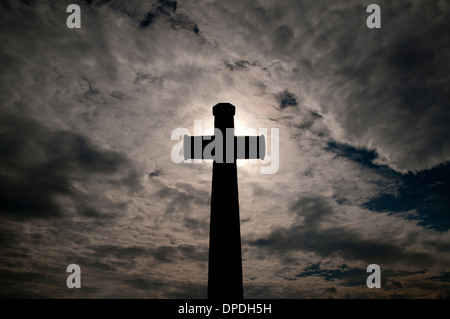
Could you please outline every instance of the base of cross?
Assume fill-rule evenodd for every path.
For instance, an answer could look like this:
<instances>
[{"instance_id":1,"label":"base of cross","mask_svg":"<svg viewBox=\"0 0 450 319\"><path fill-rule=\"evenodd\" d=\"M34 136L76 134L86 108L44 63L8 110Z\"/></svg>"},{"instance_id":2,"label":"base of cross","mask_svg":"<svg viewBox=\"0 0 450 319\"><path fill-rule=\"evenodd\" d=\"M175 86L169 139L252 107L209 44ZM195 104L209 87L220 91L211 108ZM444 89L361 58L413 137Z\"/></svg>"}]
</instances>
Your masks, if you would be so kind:
<instances>
[{"instance_id":1,"label":"base of cross","mask_svg":"<svg viewBox=\"0 0 450 319\"><path fill-rule=\"evenodd\" d=\"M226 164L213 163L211 202L210 225L209 261L208 270L208 299L243 299L243 284L240 229L240 222L238 189L237 170L236 163Z\"/></svg>"},{"instance_id":2,"label":"base of cross","mask_svg":"<svg viewBox=\"0 0 450 319\"><path fill-rule=\"evenodd\" d=\"M265 141L264 136L252 136L238 137L234 136L234 123L235 107L229 103L219 103L213 107L215 135L206 137L198 136L184 136L184 158L213 159L210 226L209 260L208 269L208 299L221 300L243 299L243 282L240 225L238 185L236 159L264 158L265 152Z\"/></svg>"}]
</instances>

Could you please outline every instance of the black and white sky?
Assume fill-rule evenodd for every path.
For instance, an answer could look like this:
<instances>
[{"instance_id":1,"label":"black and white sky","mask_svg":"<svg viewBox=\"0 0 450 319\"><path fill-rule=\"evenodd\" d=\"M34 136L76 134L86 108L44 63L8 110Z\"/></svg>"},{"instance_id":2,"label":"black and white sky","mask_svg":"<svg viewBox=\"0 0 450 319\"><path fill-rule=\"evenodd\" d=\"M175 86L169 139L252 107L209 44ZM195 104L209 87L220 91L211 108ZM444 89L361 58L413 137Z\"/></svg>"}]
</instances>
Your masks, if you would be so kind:
<instances>
[{"instance_id":1,"label":"black and white sky","mask_svg":"<svg viewBox=\"0 0 450 319\"><path fill-rule=\"evenodd\" d=\"M238 163L244 284L245 298L450 298L450 19L450 3L445 0L309 0L275 1L161 0L21 1L5 0L0 5L0 298L206 298L212 163L176 164L171 160L172 130L181 126L193 132L194 120L202 120L204 130L213 128L212 106L222 101L236 105L236 134L248 134L248 128L280 128L279 172L269 175L260 174L261 163ZM66 267L71 263L80 265L82 289L66 288ZM366 8L371 2L381 6L382 29L368 29ZM366 266L377 263L381 269L382 289L367 289ZM81 29L66 28L67 6L73 2L81 7Z\"/></svg>"}]
</instances>

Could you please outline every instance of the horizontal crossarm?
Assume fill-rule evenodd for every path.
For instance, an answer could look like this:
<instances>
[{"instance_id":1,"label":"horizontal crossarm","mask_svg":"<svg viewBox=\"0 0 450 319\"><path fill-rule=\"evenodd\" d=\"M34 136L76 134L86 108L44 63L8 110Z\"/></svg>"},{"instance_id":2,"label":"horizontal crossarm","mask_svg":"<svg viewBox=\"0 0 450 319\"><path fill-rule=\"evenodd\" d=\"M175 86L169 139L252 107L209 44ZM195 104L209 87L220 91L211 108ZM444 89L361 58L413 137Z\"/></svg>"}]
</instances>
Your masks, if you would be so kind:
<instances>
[{"instance_id":1,"label":"horizontal crossarm","mask_svg":"<svg viewBox=\"0 0 450 319\"><path fill-rule=\"evenodd\" d=\"M236 136L230 141L226 140L224 143L222 139L216 141L214 136L191 136L185 135L183 142L183 151L185 160L192 159L212 159L218 162L232 163L236 159L260 159L264 160L266 151L265 135L257 136Z\"/></svg>"}]
</instances>

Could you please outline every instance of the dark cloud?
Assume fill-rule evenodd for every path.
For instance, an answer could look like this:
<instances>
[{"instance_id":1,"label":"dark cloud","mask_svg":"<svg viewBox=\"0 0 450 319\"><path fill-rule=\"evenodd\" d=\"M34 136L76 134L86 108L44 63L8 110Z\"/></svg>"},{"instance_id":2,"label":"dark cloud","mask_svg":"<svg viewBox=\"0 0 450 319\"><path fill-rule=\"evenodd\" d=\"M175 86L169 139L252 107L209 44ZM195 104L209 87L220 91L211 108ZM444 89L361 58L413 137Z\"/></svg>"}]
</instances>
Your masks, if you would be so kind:
<instances>
[{"instance_id":1,"label":"dark cloud","mask_svg":"<svg viewBox=\"0 0 450 319\"><path fill-rule=\"evenodd\" d=\"M133 289L137 289L145 291L157 291L162 289L166 287L167 283L163 281L156 279L150 279L146 277L138 275L133 275L130 279L126 279L124 284L130 285Z\"/></svg>"},{"instance_id":2,"label":"dark cloud","mask_svg":"<svg viewBox=\"0 0 450 319\"><path fill-rule=\"evenodd\" d=\"M166 214L177 214L177 212L182 213L192 211L194 211L194 207L209 205L210 202L209 193L205 194L204 195L202 190L198 189L194 186L186 183L177 183L176 188L168 187L163 187L153 195L160 199L165 199L169 200L166 207Z\"/></svg>"},{"instance_id":3,"label":"dark cloud","mask_svg":"<svg viewBox=\"0 0 450 319\"><path fill-rule=\"evenodd\" d=\"M238 61L230 62L226 62L225 64L227 69L231 70L229 71L237 70L241 70L258 65L260 63L255 62L251 62L247 60L236 60Z\"/></svg>"},{"instance_id":4,"label":"dark cloud","mask_svg":"<svg viewBox=\"0 0 450 319\"><path fill-rule=\"evenodd\" d=\"M361 164L371 168L379 168L381 165L374 164L374 160L379 156L375 150L370 150L363 148L357 148L347 144L338 143L334 141L327 142L326 150L334 153L340 156L344 157Z\"/></svg>"},{"instance_id":5,"label":"dark cloud","mask_svg":"<svg viewBox=\"0 0 450 319\"><path fill-rule=\"evenodd\" d=\"M450 282L450 272L446 272L439 276L434 276L430 278L432 280L448 282Z\"/></svg>"},{"instance_id":6,"label":"dark cloud","mask_svg":"<svg viewBox=\"0 0 450 319\"><path fill-rule=\"evenodd\" d=\"M287 90L284 90L284 91L277 94L276 97L280 104L279 105L280 108L283 109L288 108L286 107L297 106L298 104L298 98L292 93Z\"/></svg>"},{"instance_id":7,"label":"dark cloud","mask_svg":"<svg viewBox=\"0 0 450 319\"><path fill-rule=\"evenodd\" d=\"M149 178L156 177L162 175L163 171L160 169L156 169L156 170L148 174Z\"/></svg>"},{"instance_id":8,"label":"dark cloud","mask_svg":"<svg viewBox=\"0 0 450 319\"><path fill-rule=\"evenodd\" d=\"M173 28L177 29L179 28L188 30L194 32L195 34L199 34L200 30L198 26L190 17L183 13L176 12L177 6L177 1L158 0L157 4L153 4L153 8L145 14L144 18L139 22L139 26L144 29L155 23L158 19L168 22Z\"/></svg>"},{"instance_id":9,"label":"dark cloud","mask_svg":"<svg viewBox=\"0 0 450 319\"><path fill-rule=\"evenodd\" d=\"M426 46L421 39L416 36L412 36L410 37L402 38L393 46L392 51L388 57L388 61L393 69L398 71L398 75L404 80L408 81L412 78L421 78L425 81L429 80L436 74L437 70L434 69L434 65L435 53L430 49L432 48Z\"/></svg>"},{"instance_id":10,"label":"dark cloud","mask_svg":"<svg viewBox=\"0 0 450 319\"><path fill-rule=\"evenodd\" d=\"M339 142L347 142L354 146L375 149L389 167L401 172L429 169L450 159L450 130L448 125L450 114L448 103L450 99L449 70L449 49L448 32L450 25L448 18L449 8L442 0L420 1L406 0L380 3L382 14L382 29L369 29L366 25L367 14L365 9L370 2L340 0L332 3L324 1L298 1L254 3L242 7L235 12L226 5L221 5L224 16L233 22L226 25L224 40L237 34L234 49L242 56L247 56L249 47L260 54L259 60L272 62L270 72L287 81L293 81L295 85L314 101L319 111L331 122L330 129L339 138ZM285 101L294 101L288 96Z\"/></svg>"},{"instance_id":11,"label":"dark cloud","mask_svg":"<svg viewBox=\"0 0 450 319\"><path fill-rule=\"evenodd\" d=\"M281 55L289 54L290 52L290 46L294 36L293 31L287 26L280 26L273 32L272 39L272 49L276 54Z\"/></svg>"},{"instance_id":12,"label":"dark cloud","mask_svg":"<svg viewBox=\"0 0 450 319\"><path fill-rule=\"evenodd\" d=\"M199 247L187 244L181 245L172 244L170 245L163 245L149 248L138 246L125 246L125 247L117 245L101 245L88 247L93 251L94 256L99 260L111 258L115 260L121 260L128 261L132 259L143 257L148 258L152 258L159 262L168 263L176 263L189 260L194 261L206 262L207 258L207 250L203 247Z\"/></svg>"},{"instance_id":13,"label":"dark cloud","mask_svg":"<svg viewBox=\"0 0 450 319\"><path fill-rule=\"evenodd\" d=\"M450 136L448 103L450 96L448 73L448 56L449 46L446 33L450 26L448 19L444 18L448 13L437 1L417 2L410 6L410 1L400 1L395 4L382 5L383 21L381 32L370 32L362 26L354 25L360 22L356 19L350 19L354 10L344 9L338 21L352 20L352 23L335 23L336 32L325 34L325 28L317 33L323 35L334 47L324 57L324 64L316 65L315 73L323 71L326 67L337 77L325 80L329 89L324 89L321 101L324 110L333 112L349 140L357 144L375 147L385 158L388 165L399 171L428 169L450 159L448 139L444 136ZM311 42L320 50L319 36ZM382 31L394 28L398 31L391 33ZM323 79L317 79L319 86L323 87ZM361 48L364 42L364 49L354 51L349 48ZM356 28L357 33L347 28ZM302 68L301 75L308 70ZM398 25L409 26L399 29Z\"/></svg>"},{"instance_id":14,"label":"dark cloud","mask_svg":"<svg viewBox=\"0 0 450 319\"><path fill-rule=\"evenodd\" d=\"M117 258L124 258L126 259L139 257L148 254L148 249L138 246L132 246L124 247L112 245L100 245L98 246L89 247L96 253L97 257L113 256Z\"/></svg>"},{"instance_id":15,"label":"dark cloud","mask_svg":"<svg viewBox=\"0 0 450 319\"><path fill-rule=\"evenodd\" d=\"M171 276L165 277L156 276L152 271L157 268L160 273L164 273L164 267L175 265L180 271L186 263L193 262L197 264L196 268L206 269L208 254L207 248L189 244L158 246L149 243L149 247L132 245L128 246L122 246L118 244L94 245L82 247L77 253L69 249L61 250L56 258L47 254L39 254L39 260L33 259L32 251L25 252L25 257L14 252L4 253L0 257L0 297L5 298L89 298L97 296L112 296L126 298L204 298L206 294L206 276L204 282L182 281ZM75 295L65 287L66 270L67 264L77 263L82 269L82 289L77 290ZM34 261L32 272L24 265L24 261ZM53 263L49 265L40 261L45 257L50 257ZM52 250L57 249L56 243L47 249ZM190 270L181 270L192 276ZM22 234L21 238L22 242L26 237ZM141 268L144 261L147 266ZM14 245L10 245L7 249L11 249ZM15 252L21 251L16 247Z\"/></svg>"},{"instance_id":16,"label":"dark cloud","mask_svg":"<svg viewBox=\"0 0 450 319\"><path fill-rule=\"evenodd\" d=\"M54 265L47 265L44 267L38 263L34 263L32 267L17 268L18 264L15 264L16 267L6 267L2 262L0 265L0 298L49 298L49 287L57 287L61 285L61 283L65 283L65 269L63 265L60 269Z\"/></svg>"},{"instance_id":17,"label":"dark cloud","mask_svg":"<svg viewBox=\"0 0 450 319\"><path fill-rule=\"evenodd\" d=\"M366 239L357 233L339 225L325 229L321 227L322 222L334 214L334 210L325 198L317 197L306 197L300 199L291 207L291 211L297 215L297 222L289 228L278 228L274 230L267 236L251 242L251 245L258 246L282 255L295 251L305 251L312 252L321 257L342 257L347 260L362 261L368 264L375 263L389 265L400 263L409 263L418 266L430 265L435 261L431 254L420 252L409 252L405 246L399 246L382 239Z\"/></svg>"},{"instance_id":18,"label":"dark cloud","mask_svg":"<svg viewBox=\"0 0 450 319\"><path fill-rule=\"evenodd\" d=\"M207 238L209 231L209 223L210 193L189 184L183 183L179 183L173 187L163 187L155 193L154 192L153 197L165 203L165 218L172 220L176 220L179 225L183 227L183 230L188 232L196 236Z\"/></svg>"},{"instance_id":19,"label":"dark cloud","mask_svg":"<svg viewBox=\"0 0 450 319\"><path fill-rule=\"evenodd\" d=\"M447 195L450 191L450 164L444 164L434 168L417 174L411 173L403 175L390 173L392 177L394 175L397 181L398 187L395 194L382 194L364 204L365 207L378 212L388 211L393 213L406 212L414 210L418 213L409 217L417 220L419 224L433 229L439 231L447 231L450 227L450 216L447 209L450 205L450 201Z\"/></svg>"},{"instance_id":20,"label":"dark cloud","mask_svg":"<svg viewBox=\"0 0 450 319\"><path fill-rule=\"evenodd\" d=\"M139 296L145 298L154 297L176 299L184 299L188 298L191 299L204 298L207 293L207 289L206 282L202 284L193 282L179 282L174 280L166 281L162 279L150 278L144 275L133 275L125 280L125 284L129 286L132 290L137 289L145 293Z\"/></svg>"},{"instance_id":21,"label":"dark cloud","mask_svg":"<svg viewBox=\"0 0 450 319\"><path fill-rule=\"evenodd\" d=\"M343 281L342 285L351 287L358 286L365 286L366 282L367 274L366 269L356 269L322 269L310 270L304 271L294 276L296 278L315 277L319 277L329 282L337 279Z\"/></svg>"},{"instance_id":22,"label":"dark cloud","mask_svg":"<svg viewBox=\"0 0 450 319\"><path fill-rule=\"evenodd\" d=\"M109 0L107 1L101 0L93 1L86 1L89 6L102 7L108 7L115 11L125 15L135 21L136 21L140 29L145 29L156 23L158 21L163 21L167 23L174 29L184 29L199 34L200 30L198 26L189 16L182 12L177 12L178 5L177 1L160 0L154 1L141 1L137 0L133 1Z\"/></svg>"},{"instance_id":23,"label":"dark cloud","mask_svg":"<svg viewBox=\"0 0 450 319\"><path fill-rule=\"evenodd\" d=\"M97 176L101 176L112 183L122 183L128 188L136 187L138 183L129 165L128 159L118 152L104 151L93 146L85 137L73 132L58 130L52 131L29 117L12 113L1 113L0 118L1 131L0 150L0 208L1 212L15 218L35 217L46 218L59 216L63 215L63 209L55 199L58 195L70 197L74 200L74 206L82 215L96 217L100 215L93 206L89 206L89 202L93 203L100 202L105 205L102 209L113 208L115 204L88 194L81 194L73 185L74 181L83 183L83 179ZM122 174L124 169L125 175L118 182L113 180L112 175ZM118 208L123 208L123 204L117 203Z\"/></svg>"},{"instance_id":24,"label":"dark cloud","mask_svg":"<svg viewBox=\"0 0 450 319\"><path fill-rule=\"evenodd\" d=\"M192 28L194 32L194 33L198 34L200 31L197 25L194 24L192 27Z\"/></svg>"},{"instance_id":25,"label":"dark cloud","mask_svg":"<svg viewBox=\"0 0 450 319\"><path fill-rule=\"evenodd\" d=\"M0 298L5 299L5 298L12 299L45 298L46 296L45 292L40 293L30 289L25 289L22 287L16 288L25 282L31 285L39 285L40 283L49 284L49 282L55 283L51 276L42 272L36 271L23 271L4 270L0 270Z\"/></svg>"},{"instance_id":26,"label":"dark cloud","mask_svg":"<svg viewBox=\"0 0 450 319\"><path fill-rule=\"evenodd\" d=\"M130 260L127 260L121 263L109 261L102 257L101 259L95 259L91 257L75 257L71 256L68 261L67 264L75 263L81 267L83 271L83 276L86 277L85 275L90 273L99 272L104 274L117 272L119 267L132 268L126 263L130 263Z\"/></svg>"},{"instance_id":27,"label":"dark cloud","mask_svg":"<svg viewBox=\"0 0 450 319\"><path fill-rule=\"evenodd\" d=\"M201 32L197 24L186 15L182 14L176 14L178 15L174 18L172 19L168 19L173 28L179 28L187 30L193 32L197 35Z\"/></svg>"},{"instance_id":28,"label":"dark cloud","mask_svg":"<svg viewBox=\"0 0 450 319\"><path fill-rule=\"evenodd\" d=\"M171 10L171 12L175 12L177 8L177 1L176 1L158 0L160 5L160 8L163 8L167 10Z\"/></svg>"},{"instance_id":29,"label":"dark cloud","mask_svg":"<svg viewBox=\"0 0 450 319\"><path fill-rule=\"evenodd\" d=\"M189 261L199 262L202 263L206 263L208 254L206 247L199 247L191 245L171 245L169 246L160 246L156 248L150 250L150 255L156 260L160 262L167 263L181 263Z\"/></svg>"},{"instance_id":30,"label":"dark cloud","mask_svg":"<svg viewBox=\"0 0 450 319\"><path fill-rule=\"evenodd\" d=\"M450 227L450 217L447 213L447 209L450 205L448 197L444 195L450 192L450 165L446 163L425 171L417 173L413 173L401 174L384 165L377 164L376 160L379 156L375 150L370 150L363 148L356 148L347 144L341 144L333 141L328 143L325 149L338 155L349 159L355 162L371 169L381 175L393 180L395 185L395 191L392 193L385 192L363 204L363 207L379 212L403 213L415 210L416 214L411 214L406 218L417 220L419 224L433 229L439 231L447 231Z\"/></svg>"},{"instance_id":31,"label":"dark cloud","mask_svg":"<svg viewBox=\"0 0 450 319\"><path fill-rule=\"evenodd\" d=\"M165 297L173 299L191 299L189 298L198 299L204 299L207 294L207 282L205 281L204 283L188 282L184 283L180 283L169 290Z\"/></svg>"},{"instance_id":32,"label":"dark cloud","mask_svg":"<svg viewBox=\"0 0 450 319\"><path fill-rule=\"evenodd\" d=\"M178 256L176 247L170 246L160 246L154 250L152 256L157 260L164 263L174 263Z\"/></svg>"},{"instance_id":33,"label":"dark cloud","mask_svg":"<svg viewBox=\"0 0 450 319\"><path fill-rule=\"evenodd\" d=\"M139 25L144 28L148 26L152 23L153 23L154 19L156 18L156 14L152 12L148 12L143 20L141 21Z\"/></svg>"},{"instance_id":34,"label":"dark cloud","mask_svg":"<svg viewBox=\"0 0 450 319\"><path fill-rule=\"evenodd\" d=\"M403 284L402 286L401 282L393 281L392 280L391 284L393 287L398 288L403 288Z\"/></svg>"},{"instance_id":35,"label":"dark cloud","mask_svg":"<svg viewBox=\"0 0 450 319\"><path fill-rule=\"evenodd\" d=\"M184 216L186 217L182 218L182 223L185 228L186 229L190 231L199 236L204 236L204 238L208 238L206 237L209 236L209 221L207 218Z\"/></svg>"}]
</instances>

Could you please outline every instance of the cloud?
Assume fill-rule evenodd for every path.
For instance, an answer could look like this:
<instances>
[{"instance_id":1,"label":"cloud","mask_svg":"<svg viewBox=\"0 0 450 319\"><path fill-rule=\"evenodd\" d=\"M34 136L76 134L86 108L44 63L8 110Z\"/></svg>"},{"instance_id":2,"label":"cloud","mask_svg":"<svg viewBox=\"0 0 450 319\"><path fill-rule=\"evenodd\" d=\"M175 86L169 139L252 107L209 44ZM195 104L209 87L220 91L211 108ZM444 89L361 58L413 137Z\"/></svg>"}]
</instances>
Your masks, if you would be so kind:
<instances>
[{"instance_id":1,"label":"cloud","mask_svg":"<svg viewBox=\"0 0 450 319\"><path fill-rule=\"evenodd\" d=\"M321 269L318 266L317 269L306 269L302 272L296 275L295 274L295 278L303 278L313 276L322 278L326 281L342 280L343 281L342 285L347 286L364 286L367 277L367 273L365 269L357 269L359 268L351 269L346 269L345 264L339 269ZM337 292L336 287L326 288L327 291L332 292Z\"/></svg>"},{"instance_id":2,"label":"cloud","mask_svg":"<svg viewBox=\"0 0 450 319\"><path fill-rule=\"evenodd\" d=\"M450 115L445 106L450 94L443 71L440 66L446 58L444 49L441 45L444 35L440 30L448 28L448 21L443 18L446 12L439 9L438 2L416 2L410 7L406 1L388 8L386 15L396 15L395 23L392 19L384 19L382 28L393 28L397 25L408 25L407 30L394 33L368 33L366 28L354 26L358 37L338 38L334 34L348 34L347 25L336 23L339 29L329 35L325 35L332 49L325 57L323 67L328 69L333 76L325 87L319 99L322 111L334 116L335 121L343 130L342 135L335 130L336 136L357 146L377 149L380 155L379 161L401 172L418 171L431 168L450 159L446 144L442 137L450 134L445 123ZM364 42L364 48L357 58L347 48L361 48ZM342 20L352 15L354 10L342 9ZM422 17L426 18L421 23L417 23ZM321 66L315 72L322 70ZM344 58L343 52L348 53ZM356 23L358 19L351 19Z\"/></svg>"},{"instance_id":3,"label":"cloud","mask_svg":"<svg viewBox=\"0 0 450 319\"><path fill-rule=\"evenodd\" d=\"M289 91L286 90L276 95L276 97L280 104L280 108L283 109L290 106L296 106L298 105L297 98L294 94L289 92Z\"/></svg>"},{"instance_id":4,"label":"cloud","mask_svg":"<svg viewBox=\"0 0 450 319\"><path fill-rule=\"evenodd\" d=\"M156 170L148 174L149 178L155 177L159 176L163 174L163 171L160 169L156 169Z\"/></svg>"},{"instance_id":5,"label":"cloud","mask_svg":"<svg viewBox=\"0 0 450 319\"><path fill-rule=\"evenodd\" d=\"M153 280L149 280L148 278L141 276L134 276L130 279L128 279L124 282L129 285L133 288L146 291L155 291L160 290L166 286L166 285L163 281L155 279Z\"/></svg>"},{"instance_id":6,"label":"cloud","mask_svg":"<svg viewBox=\"0 0 450 319\"><path fill-rule=\"evenodd\" d=\"M428 171L415 174L410 173L405 175L396 176L398 186L395 192L391 193L384 193L371 199L364 204L365 207L377 212L386 211L397 213L408 213L410 219L418 219L421 225L440 231L447 231L450 227L450 221L447 212L447 208L449 205L447 197L442 195L448 193L450 185L448 178L449 164L444 165L440 165ZM415 214L410 213L415 211Z\"/></svg>"},{"instance_id":7,"label":"cloud","mask_svg":"<svg viewBox=\"0 0 450 319\"><path fill-rule=\"evenodd\" d=\"M293 251L302 251L311 252L323 258L340 257L350 261L361 261L368 265L375 260L379 263L385 265L397 265L401 262L405 265L415 265L419 267L430 267L435 261L435 256L425 251L413 251L407 246L412 246L416 243L413 237L410 241L400 245L381 238L364 238L363 229L357 230L338 225L324 226L325 221L339 215L325 198L317 197L305 197L298 200L290 209L292 213L296 214L297 219L295 223L286 228L277 228L273 230L266 236L249 243L281 255L288 254ZM370 224L365 226L370 228Z\"/></svg>"},{"instance_id":8,"label":"cloud","mask_svg":"<svg viewBox=\"0 0 450 319\"><path fill-rule=\"evenodd\" d=\"M185 183L178 183L175 188L168 187L162 188L155 194L155 197L161 200L168 199L169 201L166 205L166 214L177 214L188 211L193 211L193 207L198 206L209 205L209 193L204 194L203 190L194 188L196 186Z\"/></svg>"},{"instance_id":9,"label":"cloud","mask_svg":"<svg viewBox=\"0 0 450 319\"><path fill-rule=\"evenodd\" d=\"M447 59L448 44L444 30L448 29L448 8L439 1L401 1L381 5L383 20L381 30L371 30L366 27L366 4L356 1L336 1L332 3L309 1L299 4L295 1L281 3L272 2L256 2L240 6L238 11L229 5L217 3L216 8L209 7L215 14L222 17L217 26L208 25L211 34L233 39L226 46L243 57L249 56L260 61L280 85L295 82L295 87L287 86L292 94L301 93L314 109L323 115L335 139L342 143L349 143L353 146L376 150L379 155L378 161L400 172L417 171L429 169L450 159L448 140L444 137L450 135L447 124L450 114L446 106L449 99Z\"/></svg>"},{"instance_id":10,"label":"cloud","mask_svg":"<svg viewBox=\"0 0 450 319\"><path fill-rule=\"evenodd\" d=\"M230 71L239 70L243 70L249 67L253 67L259 65L259 63L254 61L255 62L251 62L247 60L235 60L237 61L230 62L226 62L226 68L230 70Z\"/></svg>"},{"instance_id":11,"label":"cloud","mask_svg":"<svg viewBox=\"0 0 450 319\"><path fill-rule=\"evenodd\" d=\"M84 137L73 132L59 130L53 131L30 118L14 113L1 113L0 118L2 129L0 147L0 164L4 171L0 174L1 201L0 208L2 213L14 218L28 218L32 217L45 218L57 217L63 215L65 209L57 200L58 196L68 197L76 201L75 206L79 213L88 216L100 216L96 209L96 205L90 206L88 202L101 202L104 208L114 208L114 204L97 195L93 196L84 193L81 187L76 187L75 184L83 184L85 180L93 180L98 176L102 176L106 184L121 184L127 189L139 188L139 183L131 169L128 159L118 152L99 150Z\"/></svg>"},{"instance_id":12,"label":"cloud","mask_svg":"<svg viewBox=\"0 0 450 319\"><path fill-rule=\"evenodd\" d=\"M184 13L176 12L177 6L177 1L158 0L158 2L152 5L153 7L151 11L147 12L144 18L140 21L139 26L142 28L146 28L153 24L157 19L161 19L165 20L170 23L171 26L176 29L181 28L192 31L197 35L200 31L196 23L194 22L186 15Z\"/></svg>"}]
</instances>

